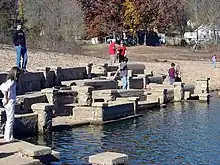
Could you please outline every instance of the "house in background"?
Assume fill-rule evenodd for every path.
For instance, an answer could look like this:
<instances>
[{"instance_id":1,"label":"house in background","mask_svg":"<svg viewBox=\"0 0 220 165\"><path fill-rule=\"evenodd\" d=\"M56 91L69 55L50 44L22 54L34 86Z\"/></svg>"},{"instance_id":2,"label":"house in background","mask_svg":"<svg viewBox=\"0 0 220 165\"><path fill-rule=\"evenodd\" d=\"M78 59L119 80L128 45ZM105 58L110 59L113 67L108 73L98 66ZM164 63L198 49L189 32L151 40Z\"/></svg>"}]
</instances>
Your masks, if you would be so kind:
<instances>
[{"instance_id":1,"label":"house in background","mask_svg":"<svg viewBox=\"0 0 220 165\"><path fill-rule=\"evenodd\" d=\"M198 27L195 31L191 32L185 32L184 37L187 43L189 43L197 41L197 30L198 32L198 41L200 42L204 42L209 41L213 39L215 35L219 38L220 38L220 30L216 30L214 31L210 26L202 25Z\"/></svg>"}]
</instances>

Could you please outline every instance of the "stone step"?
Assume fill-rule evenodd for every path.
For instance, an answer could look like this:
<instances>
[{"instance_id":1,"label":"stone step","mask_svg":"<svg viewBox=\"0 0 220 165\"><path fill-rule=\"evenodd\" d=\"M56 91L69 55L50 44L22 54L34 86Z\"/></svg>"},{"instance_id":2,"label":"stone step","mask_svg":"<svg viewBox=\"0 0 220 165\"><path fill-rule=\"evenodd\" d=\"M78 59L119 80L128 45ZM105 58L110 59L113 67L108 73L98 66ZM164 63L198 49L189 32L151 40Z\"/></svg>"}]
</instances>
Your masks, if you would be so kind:
<instances>
[{"instance_id":1,"label":"stone step","mask_svg":"<svg viewBox=\"0 0 220 165\"><path fill-rule=\"evenodd\" d=\"M54 151L49 147L35 145L24 141L18 140L13 141L15 142L9 143L5 143L3 139L3 135L0 135L0 155L2 156L0 160L0 164L3 165L42 165L41 161L45 162L45 164L48 164L48 162L57 161L60 157L60 156L59 152Z\"/></svg>"},{"instance_id":2,"label":"stone step","mask_svg":"<svg viewBox=\"0 0 220 165\"><path fill-rule=\"evenodd\" d=\"M38 118L38 114L36 113L30 113L26 114L15 114L14 134L14 135L18 137L23 136L27 136L31 135L32 136L37 134L37 128ZM6 115L5 110L4 108L0 108L0 125L6 122Z\"/></svg>"},{"instance_id":3,"label":"stone step","mask_svg":"<svg viewBox=\"0 0 220 165\"><path fill-rule=\"evenodd\" d=\"M147 110L156 108L160 108L160 103L157 102L159 101L154 101L148 100L146 101L138 101L138 105L137 108L139 111L142 110Z\"/></svg>"},{"instance_id":4,"label":"stone step","mask_svg":"<svg viewBox=\"0 0 220 165\"><path fill-rule=\"evenodd\" d=\"M36 145L26 142L22 141L19 142L21 143L17 146L18 148L18 150L22 155L30 157L35 157L44 156L52 153L52 149L48 147Z\"/></svg>"},{"instance_id":5,"label":"stone step","mask_svg":"<svg viewBox=\"0 0 220 165\"><path fill-rule=\"evenodd\" d=\"M116 81L112 80L108 80L104 79L101 80L97 79L86 79L84 80L79 80L65 81L61 81L62 85L71 86L75 86L73 85L80 86L90 86L94 88L95 90L110 89L117 89L117 85Z\"/></svg>"},{"instance_id":6,"label":"stone step","mask_svg":"<svg viewBox=\"0 0 220 165\"><path fill-rule=\"evenodd\" d=\"M125 154L118 153L112 152L106 152L104 153L100 153L89 157L89 163L92 163L92 165L113 165L126 164L128 160L128 156Z\"/></svg>"},{"instance_id":7,"label":"stone step","mask_svg":"<svg viewBox=\"0 0 220 165\"><path fill-rule=\"evenodd\" d=\"M17 109L16 107L15 114L21 114L28 113L31 109L31 105L37 103L47 102L47 100L46 95L45 95L40 92L30 92L32 93L28 93L24 95L18 95L16 99Z\"/></svg>"}]
</instances>

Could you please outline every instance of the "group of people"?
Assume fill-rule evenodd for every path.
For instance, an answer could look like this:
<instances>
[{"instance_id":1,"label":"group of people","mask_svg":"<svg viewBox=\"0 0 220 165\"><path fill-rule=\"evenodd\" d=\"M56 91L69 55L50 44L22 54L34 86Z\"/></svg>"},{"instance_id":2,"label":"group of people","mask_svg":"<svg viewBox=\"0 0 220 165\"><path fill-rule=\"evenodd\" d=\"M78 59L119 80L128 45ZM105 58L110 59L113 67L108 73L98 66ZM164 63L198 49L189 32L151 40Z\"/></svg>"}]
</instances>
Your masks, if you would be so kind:
<instances>
[{"instance_id":1,"label":"group of people","mask_svg":"<svg viewBox=\"0 0 220 165\"><path fill-rule=\"evenodd\" d=\"M22 26L21 24L17 24L17 28L14 33L13 36L13 42L15 47L16 53L16 66L12 67L7 76L6 80L0 85L0 89L4 96L2 100L2 105L5 109L6 113L6 121L4 131L4 138L5 142L12 142L14 141L13 134L13 127L15 118L14 117L16 101L16 89L17 83L21 73L23 72L27 72L26 65L27 67L27 56L26 39L25 34L22 30ZM3 126L2 129L3 131Z\"/></svg>"},{"instance_id":2,"label":"group of people","mask_svg":"<svg viewBox=\"0 0 220 165\"><path fill-rule=\"evenodd\" d=\"M117 59L118 59L119 64L119 68L116 73L114 77L116 77L118 73L120 73L120 77L122 82L122 89L128 89L128 71L127 64L128 60L127 55L127 49L124 42L122 40L118 46L116 45L116 41L117 40L113 39L109 46L109 50L110 62L111 65L116 63Z\"/></svg>"},{"instance_id":3,"label":"group of people","mask_svg":"<svg viewBox=\"0 0 220 165\"><path fill-rule=\"evenodd\" d=\"M124 42L122 41L121 40L120 45L118 45L116 44L116 40L114 39L113 38L109 46L109 50L110 64L112 65L116 63L117 59L119 60L119 63L123 62L125 57L126 57L127 53L127 49Z\"/></svg>"}]
</instances>

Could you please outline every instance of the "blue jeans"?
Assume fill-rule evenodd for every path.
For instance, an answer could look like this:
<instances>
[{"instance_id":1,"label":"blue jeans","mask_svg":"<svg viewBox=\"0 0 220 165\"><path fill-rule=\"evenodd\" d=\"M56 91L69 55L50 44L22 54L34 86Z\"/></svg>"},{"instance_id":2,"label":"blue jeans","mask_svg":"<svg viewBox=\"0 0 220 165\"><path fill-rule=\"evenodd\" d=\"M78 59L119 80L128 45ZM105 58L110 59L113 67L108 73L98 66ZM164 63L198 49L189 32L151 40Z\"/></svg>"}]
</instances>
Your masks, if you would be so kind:
<instances>
[{"instance_id":1,"label":"blue jeans","mask_svg":"<svg viewBox=\"0 0 220 165\"><path fill-rule=\"evenodd\" d=\"M213 65L213 68L216 68L216 61L212 61Z\"/></svg>"},{"instance_id":2,"label":"blue jeans","mask_svg":"<svg viewBox=\"0 0 220 165\"><path fill-rule=\"evenodd\" d=\"M123 77L121 77L122 83L122 89L127 89L128 81L127 77L125 76Z\"/></svg>"},{"instance_id":3,"label":"blue jeans","mask_svg":"<svg viewBox=\"0 0 220 165\"><path fill-rule=\"evenodd\" d=\"M20 45L18 46L16 46L16 66L25 70L26 70L27 60L27 51L26 47L24 47ZM22 59L22 66L21 63L21 57Z\"/></svg>"},{"instance_id":4,"label":"blue jeans","mask_svg":"<svg viewBox=\"0 0 220 165\"><path fill-rule=\"evenodd\" d=\"M175 78L170 78L172 77L169 78L170 84L171 85L173 85L175 81Z\"/></svg>"}]
</instances>

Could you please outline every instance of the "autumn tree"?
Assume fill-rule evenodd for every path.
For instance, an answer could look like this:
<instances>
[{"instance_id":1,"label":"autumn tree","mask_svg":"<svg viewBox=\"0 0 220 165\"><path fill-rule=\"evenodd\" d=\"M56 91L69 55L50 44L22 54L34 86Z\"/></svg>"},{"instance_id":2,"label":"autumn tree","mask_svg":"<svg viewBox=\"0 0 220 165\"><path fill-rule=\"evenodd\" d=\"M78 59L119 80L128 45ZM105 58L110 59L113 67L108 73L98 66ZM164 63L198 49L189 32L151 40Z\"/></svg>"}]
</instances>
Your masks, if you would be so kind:
<instances>
[{"instance_id":1,"label":"autumn tree","mask_svg":"<svg viewBox=\"0 0 220 165\"><path fill-rule=\"evenodd\" d=\"M120 31L123 25L122 16L122 2L124 1L118 0L78 0L82 5L83 10L85 13L85 23L87 27L87 32L90 37L103 36L107 34L111 33L115 31Z\"/></svg>"},{"instance_id":2,"label":"autumn tree","mask_svg":"<svg viewBox=\"0 0 220 165\"><path fill-rule=\"evenodd\" d=\"M141 16L139 12L139 10L135 3L134 4L133 0L125 0L123 4L123 26L127 28L131 31L132 34L135 34L136 33L139 26L141 22Z\"/></svg>"}]
</instances>

